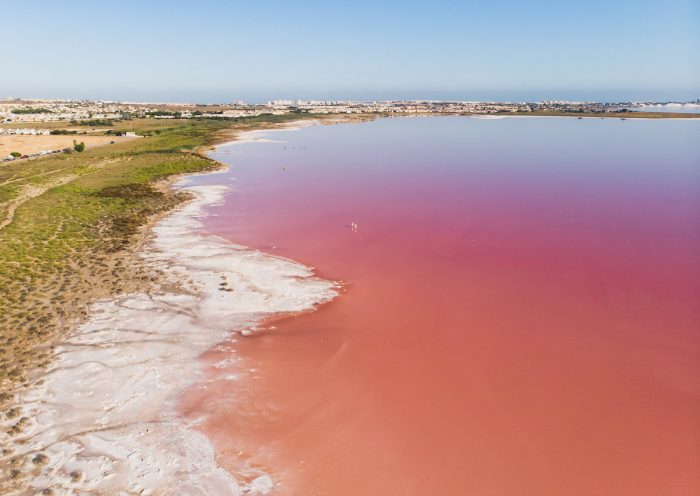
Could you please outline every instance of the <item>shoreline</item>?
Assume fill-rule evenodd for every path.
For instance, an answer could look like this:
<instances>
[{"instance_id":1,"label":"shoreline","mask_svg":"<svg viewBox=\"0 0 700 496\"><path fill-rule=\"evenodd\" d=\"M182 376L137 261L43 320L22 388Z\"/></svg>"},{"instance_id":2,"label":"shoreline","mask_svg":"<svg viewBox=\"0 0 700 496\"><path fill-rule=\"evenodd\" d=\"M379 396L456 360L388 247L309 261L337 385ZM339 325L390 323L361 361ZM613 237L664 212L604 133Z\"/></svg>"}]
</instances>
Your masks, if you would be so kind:
<instances>
[{"instance_id":1,"label":"shoreline","mask_svg":"<svg viewBox=\"0 0 700 496\"><path fill-rule=\"evenodd\" d=\"M253 487L242 487L217 465L210 441L177 415L174 398L196 380L198 372L177 370L175 375L164 378L161 371L164 367L196 363L196 350L203 351L228 340L234 331L215 326L214 319L197 320L209 311L219 318L229 311L239 330L280 313L309 311L317 304L332 299L339 289L334 284L315 278L312 269L292 261L244 248L198 231L196 224L203 213L197 210L216 203L226 191L224 186L183 187L189 177L222 172L217 170L174 176L162 181L160 186L179 192L194 192L199 196L161 215L145 227L139 257L155 272L165 272L156 288L146 292L115 296L91 305L90 316L57 342L50 371L38 374L45 378L24 394L21 408L16 417L1 423L4 428L11 428L18 418L35 418L39 426L26 422L24 434L11 442L21 447L13 455L31 460L28 472L35 491L60 483L66 491L115 491L119 488L149 494L167 491L173 465L162 455L178 445L195 447L193 453L182 449L183 462L193 469L186 480L177 480L178 494L188 485L216 484L216 494L238 494ZM279 301L283 306L273 308L261 304L253 311L225 305L201 308L203 298L227 297L247 290L219 278L227 270L217 263L227 259L278 267L278 277L330 285L323 288L334 293L315 294L309 299ZM99 389L119 377L118 370L145 366L144 380L157 381L164 389L152 388L136 380L129 386L142 392L141 396L129 396L120 388L114 391ZM208 146L207 151L226 144L246 141L245 135L286 128L271 124L251 131L226 130L215 145ZM164 233L157 230L165 224L179 234L158 249L153 248ZM141 325L159 323L163 333L125 326L132 319ZM171 327L194 320L198 333L179 332ZM300 122L311 125L364 120L351 118ZM51 400L58 398L64 406L74 403L75 420ZM270 485L268 478L252 482L259 492ZM159 349L139 349L134 343L160 343ZM208 272L202 279L192 280L188 274L199 271ZM203 255L215 265L209 267L196 265ZM72 395L65 393L75 383L84 390ZM81 448L98 454L91 458L79 455ZM104 475L110 467L119 467L117 475ZM133 417L134 404L143 407L137 418ZM147 453L145 458L131 460L134 453ZM80 374L93 376L88 380L76 381ZM161 352L173 359L161 363ZM130 362L121 362L122 356L137 358ZM86 428L78 431L65 430L79 425ZM179 225L167 224L174 218L183 222ZM42 475L46 471L57 477L53 480ZM57 446L70 454L54 453ZM102 410L92 407L100 399ZM220 288L224 281L232 292ZM196 151L206 157L206 151L202 148ZM61 375L61 367L72 372ZM148 393L158 391L155 400ZM148 367L155 360L159 367ZM193 340L197 350L190 349ZM269 289L280 284L278 279ZM106 417L106 426L99 423ZM158 405L145 406L149 401ZM212 478L209 482L198 477Z\"/></svg>"},{"instance_id":2,"label":"shoreline","mask_svg":"<svg viewBox=\"0 0 700 496\"><path fill-rule=\"evenodd\" d=\"M550 466L574 477L580 465L596 475L579 493L595 493L602 486L656 490L672 479L686 487L693 429L686 421L693 412L677 384L689 384L687 353L658 348L658 342L637 343L639 336L665 329L660 320L672 316L684 332L691 332L692 291L665 291L676 283L693 284L678 268L694 269L693 263L655 233L673 236L688 248L688 194L693 191L680 178L692 179L693 124L644 121L629 128L622 122L535 119L524 121L398 119L340 128L313 128L293 134L275 132L262 136L287 143L253 143L211 156L232 164L236 191L206 224L225 238L301 260L348 282L348 290L339 300L301 318L289 318L251 339L239 339L207 353L207 389L192 388L182 403L192 416L204 415L203 430L214 441L222 465L238 474L251 463L275 476L280 494L459 493L459 486L484 491L558 493L568 482L551 476ZM537 438L546 452L507 480L492 477L532 454L531 438ZM670 375L660 388L644 364L658 351L659 369ZM643 472L660 464L664 467L647 485L625 469L632 466ZM663 265L665 249L685 260L685 266ZM600 304L600 286L607 288L612 308ZM678 407L677 414L655 404L654 396ZM627 258L630 239L644 256ZM629 138L645 138L643 147L629 150ZM553 433L547 416L567 421ZM612 426L603 440L596 437L600 423ZM631 453L620 460L616 450L628 442ZM453 474L467 459L474 472ZM360 222L359 235L346 227L349 220ZM242 381L226 382L225 375L240 375ZM591 404L591 410L580 410L581 397ZM629 285L641 288L629 301ZM604 459L612 452L619 466ZM581 441L581 451L565 449ZM679 228L663 225L678 218ZM617 354L627 360L621 372ZM656 260L657 269L643 263ZM628 427L628 417L640 422Z\"/></svg>"},{"instance_id":3,"label":"shoreline","mask_svg":"<svg viewBox=\"0 0 700 496\"><path fill-rule=\"evenodd\" d=\"M274 315L310 310L338 295L335 283L317 278L310 267L237 245L199 231L206 207L218 203L229 188L222 186L187 186L190 174L166 180L172 190L193 194L195 198L154 222L140 257L151 271L162 272L160 285L151 291L117 296L91 304L89 318L55 346L54 361L38 383L19 396L17 415L28 420L19 439L6 439L15 448L13 457L33 460L26 488L16 494L59 488L69 493L136 493L219 494L264 493L271 483L268 476L243 484L217 465L213 449L207 438L178 414L176 405L179 394L201 377L197 355ZM244 137L246 133L238 133L235 141Z\"/></svg>"}]
</instances>

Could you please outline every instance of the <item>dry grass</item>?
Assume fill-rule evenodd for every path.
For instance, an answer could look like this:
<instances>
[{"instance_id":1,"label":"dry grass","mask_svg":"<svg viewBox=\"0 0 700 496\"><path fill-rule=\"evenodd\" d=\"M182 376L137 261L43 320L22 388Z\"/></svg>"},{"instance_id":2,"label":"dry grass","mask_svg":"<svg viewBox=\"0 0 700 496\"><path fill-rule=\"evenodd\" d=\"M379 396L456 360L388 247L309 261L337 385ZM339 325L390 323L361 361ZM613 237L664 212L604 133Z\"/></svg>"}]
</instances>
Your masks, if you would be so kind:
<instances>
[{"instance_id":1,"label":"dry grass","mask_svg":"<svg viewBox=\"0 0 700 496\"><path fill-rule=\"evenodd\" d=\"M72 148L74 140L78 142L84 142L87 148L104 145L134 138L130 138L101 135L0 135L0 159L4 159L8 155L13 152L17 152L25 155L29 155L46 151L61 150L68 147Z\"/></svg>"}]
</instances>

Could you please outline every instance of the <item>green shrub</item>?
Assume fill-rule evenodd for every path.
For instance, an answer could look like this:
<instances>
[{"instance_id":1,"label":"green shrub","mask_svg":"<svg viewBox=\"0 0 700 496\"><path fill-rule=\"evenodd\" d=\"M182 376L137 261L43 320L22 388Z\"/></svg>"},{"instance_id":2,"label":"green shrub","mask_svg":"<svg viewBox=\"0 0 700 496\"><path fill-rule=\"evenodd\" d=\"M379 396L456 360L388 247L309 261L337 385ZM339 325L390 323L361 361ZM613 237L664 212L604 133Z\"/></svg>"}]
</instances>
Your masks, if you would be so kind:
<instances>
[{"instance_id":1,"label":"green shrub","mask_svg":"<svg viewBox=\"0 0 700 496\"><path fill-rule=\"evenodd\" d=\"M151 185L147 183L128 183L128 184L109 186L101 189L97 194L98 196L110 198L123 198L127 199L146 198L159 198L163 196L163 193L157 190Z\"/></svg>"},{"instance_id":2,"label":"green shrub","mask_svg":"<svg viewBox=\"0 0 700 496\"><path fill-rule=\"evenodd\" d=\"M41 107L29 107L27 108L17 108L10 110L14 114L33 114L54 113L47 108Z\"/></svg>"},{"instance_id":3,"label":"green shrub","mask_svg":"<svg viewBox=\"0 0 700 496\"><path fill-rule=\"evenodd\" d=\"M83 126L110 126L114 125L114 121L110 119L91 119L89 120L83 120L77 123L78 125Z\"/></svg>"}]
</instances>

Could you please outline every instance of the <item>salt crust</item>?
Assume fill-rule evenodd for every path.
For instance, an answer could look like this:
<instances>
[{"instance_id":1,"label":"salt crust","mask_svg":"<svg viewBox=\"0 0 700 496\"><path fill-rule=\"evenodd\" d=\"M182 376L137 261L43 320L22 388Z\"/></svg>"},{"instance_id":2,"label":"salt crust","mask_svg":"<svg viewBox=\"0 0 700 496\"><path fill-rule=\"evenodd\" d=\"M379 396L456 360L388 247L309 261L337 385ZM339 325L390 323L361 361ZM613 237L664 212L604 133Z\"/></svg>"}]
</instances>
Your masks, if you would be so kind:
<instances>
[{"instance_id":1,"label":"salt crust","mask_svg":"<svg viewBox=\"0 0 700 496\"><path fill-rule=\"evenodd\" d=\"M219 203L227 190L226 186L182 186L197 198L153 227L153 240L143 255L147 263L184 289L179 292L163 292L155 294L133 294L93 304L89 320L56 347L56 359L41 384L29 390L20 400L21 415L32 420L20 438L26 442L12 445L16 454L31 457L43 452L49 461L30 482L30 493L49 487L57 494L137 494L220 495L265 494L275 486L267 474L243 484L218 465L210 441L196 429L196 421L187 421L177 415L177 395L204 375L196 358L205 351L230 337L232 332L253 329L260 320L273 314L308 310L337 296L336 284L317 278L309 267L240 246L199 231L206 207ZM7 446L12 442L2 432L0 442Z\"/></svg>"}]
</instances>

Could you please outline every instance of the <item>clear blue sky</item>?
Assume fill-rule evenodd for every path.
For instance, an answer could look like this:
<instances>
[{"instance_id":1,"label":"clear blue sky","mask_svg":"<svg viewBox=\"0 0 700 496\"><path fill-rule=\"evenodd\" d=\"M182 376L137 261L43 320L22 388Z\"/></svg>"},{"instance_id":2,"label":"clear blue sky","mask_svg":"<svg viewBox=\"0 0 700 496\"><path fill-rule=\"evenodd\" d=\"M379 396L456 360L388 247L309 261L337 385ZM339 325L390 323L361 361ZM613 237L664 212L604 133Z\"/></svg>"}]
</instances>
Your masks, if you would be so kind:
<instances>
[{"instance_id":1,"label":"clear blue sky","mask_svg":"<svg viewBox=\"0 0 700 496\"><path fill-rule=\"evenodd\" d=\"M348 1L204 0L94 1L0 0L0 96L89 98L160 101L262 101L273 98L366 99L419 98L522 100L546 99L700 99L700 0L478 1Z\"/></svg>"}]
</instances>

